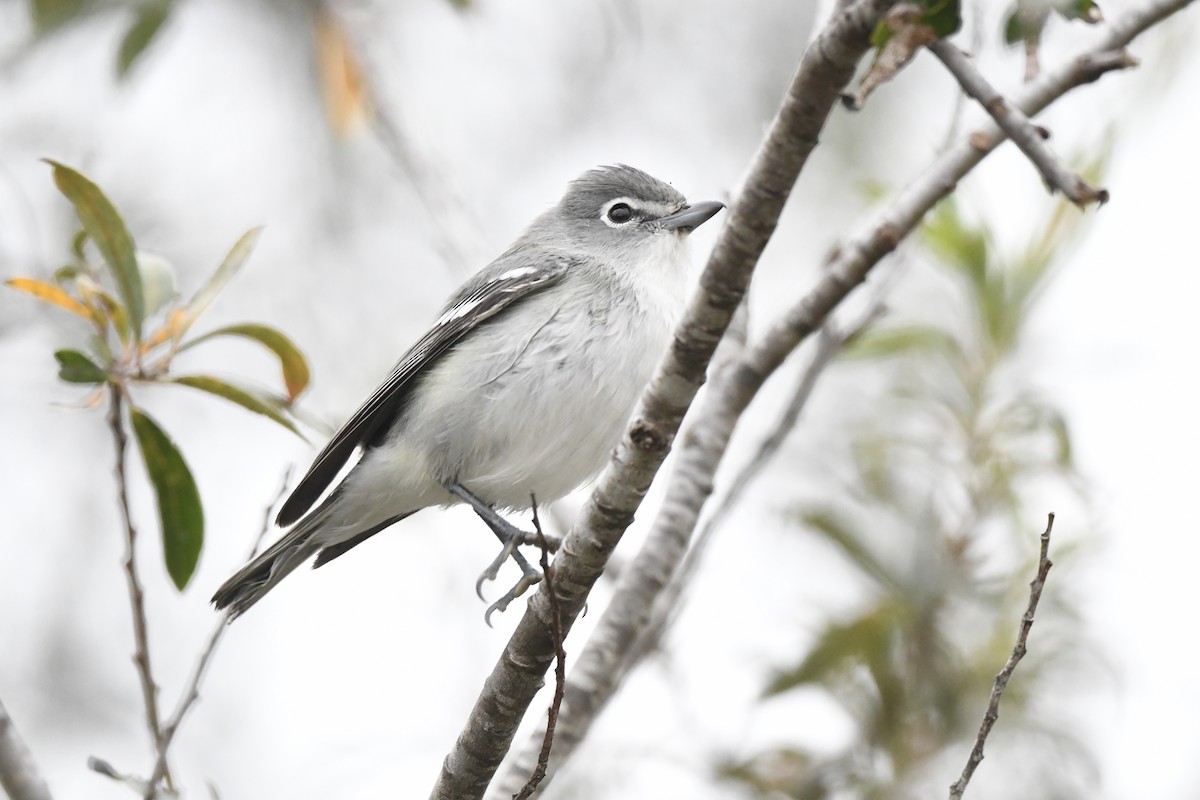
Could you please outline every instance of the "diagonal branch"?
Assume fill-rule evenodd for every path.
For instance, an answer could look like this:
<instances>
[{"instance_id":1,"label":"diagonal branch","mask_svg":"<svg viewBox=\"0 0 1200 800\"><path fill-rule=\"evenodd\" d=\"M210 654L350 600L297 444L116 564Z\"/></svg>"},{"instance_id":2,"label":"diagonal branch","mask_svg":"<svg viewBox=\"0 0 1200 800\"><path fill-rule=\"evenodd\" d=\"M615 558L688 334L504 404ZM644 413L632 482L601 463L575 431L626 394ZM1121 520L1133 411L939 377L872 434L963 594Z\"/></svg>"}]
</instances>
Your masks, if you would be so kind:
<instances>
[{"instance_id":1,"label":"diagonal branch","mask_svg":"<svg viewBox=\"0 0 1200 800\"><path fill-rule=\"evenodd\" d=\"M798 71L755 160L745 186L718 241L669 353L642 399L630 427L556 559L556 586L565 630L569 630L667 454L682 418L703 380L707 364L746 291L754 266L774 231L786 201L830 113L868 46L869 34L893 0L860 0L841 12L804 53ZM528 603L527 610L484 686L466 726L447 757L432 796L439 798L480 798L509 747L523 715L543 683L554 649L545 584Z\"/></svg>"},{"instance_id":2,"label":"diagonal branch","mask_svg":"<svg viewBox=\"0 0 1200 800\"><path fill-rule=\"evenodd\" d=\"M984 745L998 717L1000 700L1018 664L1027 652L1026 645L1036 612L1052 562L1048 555L1051 534L1056 514L1049 513L1045 531L1040 535L1040 550L1037 572L1030 584L1030 596L1027 608L1022 617L1015 644L1007 661L995 678L992 691L971 753L960 777L950 788L949 800L960 800L976 769L984 757Z\"/></svg>"},{"instance_id":3,"label":"diagonal branch","mask_svg":"<svg viewBox=\"0 0 1200 800\"><path fill-rule=\"evenodd\" d=\"M1068 169L1056 156L1047 144L1048 132L1035 124L1017 107L1008 102L975 67L970 58L955 45L944 39L928 45L929 49L946 67L959 83L964 93L978 102L1037 168L1052 191L1060 191L1075 204L1082 207L1092 203L1104 204L1110 198L1107 190L1094 186L1079 175Z\"/></svg>"},{"instance_id":4,"label":"diagonal branch","mask_svg":"<svg viewBox=\"0 0 1200 800\"><path fill-rule=\"evenodd\" d=\"M42 776L32 755L8 714L2 702L0 702L0 787L11 800L51 800L52 796L48 786Z\"/></svg>"},{"instance_id":5,"label":"diagonal branch","mask_svg":"<svg viewBox=\"0 0 1200 800\"><path fill-rule=\"evenodd\" d=\"M653 549L648 541L624 575L606 612L578 658L567 686L567 700L559 727L559 741L551 772L570 754L571 740L581 739L620 683L613 677L625 671L641 649L652 606L662 606L660 595L676 574L702 510L713 489L714 477L737 421L766 379L821 321L820 297L841 291L843 297L889 249L888 245L911 233L927 211L948 194L993 149L1003 141L1003 132L994 127L946 150L929 168L841 249L831 266L842 278L830 276L740 358L730 374L718 370L709 387L709 393L687 433L651 536L655 540ZM1120 18L1097 44L1055 72L1026 87L1015 102L1028 113L1036 113L1071 90L1100 78L1105 72L1129 67L1134 63L1122 49L1141 33L1188 5L1191 0L1157 0ZM706 534L714 528L716 511L704 526ZM988 143L985 151L975 148L980 141ZM488 796L500 798L498 790Z\"/></svg>"}]
</instances>

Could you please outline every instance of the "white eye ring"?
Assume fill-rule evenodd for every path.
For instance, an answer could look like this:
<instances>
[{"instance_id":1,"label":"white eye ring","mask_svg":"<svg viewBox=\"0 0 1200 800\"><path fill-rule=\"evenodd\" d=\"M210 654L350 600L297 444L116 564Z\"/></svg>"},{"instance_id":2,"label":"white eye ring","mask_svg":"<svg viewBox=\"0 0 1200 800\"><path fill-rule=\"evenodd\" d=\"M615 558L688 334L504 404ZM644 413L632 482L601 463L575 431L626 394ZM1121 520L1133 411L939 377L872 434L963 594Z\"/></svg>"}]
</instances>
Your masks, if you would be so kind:
<instances>
[{"instance_id":1,"label":"white eye ring","mask_svg":"<svg viewBox=\"0 0 1200 800\"><path fill-rule=\"evenodd\" d=\"M626 197L620 197L612 200L601 209L600 219L608 226L615 228L624 226L639 219L639 205L635 205L634 201Z\"/></svg>"}]
</instances>

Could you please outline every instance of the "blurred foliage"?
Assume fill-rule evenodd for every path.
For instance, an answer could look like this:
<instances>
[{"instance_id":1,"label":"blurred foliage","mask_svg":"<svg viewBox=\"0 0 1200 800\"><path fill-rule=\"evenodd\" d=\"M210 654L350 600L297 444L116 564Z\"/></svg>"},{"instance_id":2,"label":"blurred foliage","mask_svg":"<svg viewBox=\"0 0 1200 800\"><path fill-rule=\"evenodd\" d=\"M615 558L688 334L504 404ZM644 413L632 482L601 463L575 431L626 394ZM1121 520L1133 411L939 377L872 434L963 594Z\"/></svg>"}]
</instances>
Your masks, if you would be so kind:
<instances>
[{"instance_id":1,"label":"blurred foliage","mask_svg":"<svg viewBox=\"0 0 1200 800\"><path fill-rule=\"evenodd\" d=\"M117 2L113 0L29 0L29 13L36 35L45 36L96 13L116 11L131 15L131 20L122 37L116 60L116 73L119 78L124 78L140 57L145 54L168 19L176 0L133 0L129 2Z\"/></svg>"},{"instance_id":2,"label":"blurred foliage","mask_svg":"<svg viewBox=\"0 0 1200 800\"><path fill-rule=\"evenodd\" d=\"M1039 61L1038 54L1041 40L1052 11L1067 20L1080 20L1089 24L1101 22L1103 17L1100 7L1094 0L1018 0L1006 15L1003 33L1004 41L1011 46L1023 44L1026 54L1025 80L1032 80L1039 73Z\"/></svg>"},{"instance_id":3,"label":"blurred foliage","mask_svg":"<svg viewBox=\"0 0 1200 800\"><path fill-rule=\"evenodd\" d=\"M170 265L160 257L138 251L118 211L96 185L74 169L50 161L57 187L73 205L82 227L72 243L73 261L57 270L49 282L24 276L6 280L7 285L84 319L91 330L83 347L56 351L60 380L96 387L84 405L97 406L108 393L113 401L123 400L157 500L166 568L180 591L188 584L198 562L204 538L203 509L194 477L171 437L133 400L132 387L138 384L176 384L218 396L268 418L300 435L291 413L293 403L309 384L309 368L303 355L286 335L265 325L250 323L227 326L188 339L189 330L239 270L253 248L261 229L252 229L238 241L208 281L186 303L179 299ZM286 393L279 395L207 375L177 375L172 372L176 356L212 338L231 336L257 341L278 358ZM90 256L92 247L99 256L99 264Z\"/></svg>"},{"instance_id":4,"label":"blurred foliage","mask_svg":"<svg viewBox=\"0 0 1200 800\"><path fill-rule=\"evenodd\" d=\"M923 249L952 279L954 298L944 322L882 325L864 332L843 352L843 363L870 361L875 369L894 368L883 398L867 420L856 423L847 485L826 493L837 501L801 510L804 527L832 546L867 590L868 600L846 617L828 620L795 663L779 668L763 692L769 698L799 691L820 692L833 699L852 724L853 736L839 751L781 747L723 764L719 773L765 798L912 798L949 785L967 759L994 677L1010 653L1037 563L1038 537L1050 508L1032 507L1029 498L1035 480L1044 491L1048 481L1087 502L1074 466L1068 425L1059 409L1023 384L1013 367L1030 316L1081 216L1062 202L1018 258L1001 257L986 226L971 226L948 199L923 229ZM1088 649L1069 592L1051 578L1030 649L1003 698L998 732L1026 748L1021 767L1043 797L1069 796L1094 765L1071 729L1038 716L1037 706L1052 679L1078 669ZM1070 563L1076 547L1059 540L1052 555L1058 564Z\"/></svg>"},{"instance_id":5,"label":"blurred foliage","mask_svg":"<svg viewBox=\"0 0 1200 800\"><path fill-rule=\"evenodd\" d=\"M28 0L28 10L36 37L45 37L69 25L101 13L119 13L130 18L116 55L115 71L118 78L125 78L140 58L148 52L176 8L177 0ZM330 119L338 133L344 132L347 116L362 113L366 107L360 71L345 33L324 2L284 5L295 13L313 15L318 72L326 102L330 107ZM473 7L471 0L445 0L456 9L465 12Z\"/></svg>"}]
</instances>

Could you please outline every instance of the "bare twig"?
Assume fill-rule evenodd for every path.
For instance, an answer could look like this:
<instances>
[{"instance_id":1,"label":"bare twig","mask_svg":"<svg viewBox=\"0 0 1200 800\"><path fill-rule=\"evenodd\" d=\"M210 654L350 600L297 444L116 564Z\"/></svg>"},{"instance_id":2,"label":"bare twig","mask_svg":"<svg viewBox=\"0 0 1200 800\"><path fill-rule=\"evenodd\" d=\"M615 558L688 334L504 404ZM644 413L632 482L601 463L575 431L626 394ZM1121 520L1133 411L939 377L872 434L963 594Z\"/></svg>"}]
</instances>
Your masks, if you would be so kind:
<instances>
[{"instance_id":1,"label":"bare twig","mask_svg":"<svg viewBox=\"0 0 1200 800\"><path fill-rule=\"evenodd\" d=\"M859 0L839 14L804 53L798 71L753 164L741 196L730 210L729 222L721 234L670 349L635 412L633 421L555 560L557 593L562 610L564 632L569 630L667 454L684 415L701 384L710 358L744 295L756 263L774 231L786 201L834 105L869 46L869 34L893 0ZM539 689L555 650L548 626L549 604L544 585L529 601L526 612L482 690L465 727L444 762L432 797L465 800L481 796L508 750L522 716Z\"/></svg>"},{"instance_id":2,"label":"bare twig","mask_svg":"<svg viewBox=\"0 0 1200 800\"><path fill-rule=\"evenodd\" d=\"M0 786L11 800L51 800L52 795L32 755L2 703L0 701Z\"/></svg>"},{"instance_id":3,"label":"bare twig","mask_svg":"<svg viewBox=\"0 0 1200 800\"><path fill-rule=\"evenodd\" d=\"M215 625L199 655L190 678L171 717L165 722L157 747L156 761L144 794L146 800L152 800L160 782L167 772L167 754L176 733L190 707L199 699L199 688L212 657L228 626L226 617L222 617ZM271 512L284 496L290 481L291 469L285 472L280 488L272 502L265 508L262 524L245 560L253 559L271 526Z\"/></svg>"},{"instance_id":4,"label":"bare twig","mask_svg":"<svg viewBox=\"0 0 1200 800\"><path fill-rule=\"evenodd\" d=\"M537 510L536 501L532 501L533 523L541 551L540 564L547 586L547 591L551 607L555 650L555 692L547 713L547 721L542 744L535 769L521 790L513 796L513 800L527 800L536 790L546 775L560 710L564 696L566 683L564 637L561 612L555 591L553 572L549 563L550 548L543 534Z\"/></svg>"},{"instance_id":5,"label":"bare twig","mask_svg":"<svg viewBox=\"0 0 1200 800\"><path fill-rule=\"evenodd\" d=\"M824 280L779 320L759 342L745 350L726 376L718 370L710 383L709 393L685 435L660 513L646 545L620 580L610 606L577 660L567 687L567 699L550 774L561 765L615 690L631 654L646 649L645 639L658 635L651 629L664 619L659 609L672 604L669 596L687 582L672 580L706 501L712 493L714 477L736 422L766 380L823 319L825 306L831 308L864 278L868 271L919 224L925 213L949 193L988 153L1003 141L1003 132L994 127L981 136L988 144L985 150L977 150L977 142L967 141L943 148L942 155L860 232L841 247ZM1136 36L1186 6L1192 0L1157 0L1118 19L1096 46L1022 91L1015 103L1028 113L1035 113L1073 89L1136 63L1123 49ZM684 571L696 562L689 555ZM702 537L714 528L707 522ZM489 798L499 798L497 791L489 791ZM668 597L658 597L667 586Z\"/></svg>"},{"instance_id":6,"label":"bare twig","mask_svg":"<svg viewBox=\"0 0 1200 800\"><path fill-rule=\"evenodd\" d=\"M997 91L975 67L968 56L947 40L937 40L927 47L941 61L956 79L965 93L978 102L1037 168L1052 191L1060 191L1073 202L1081 207L1093 203L1103 204L1110 198L1107 190L1094 186L1077 174L1068 169L1055 155L1046 143L1048 132L1036 125L1017 107L1013 105Z\"/></svg>"},{"instance_id":7,"label":"bare twig","mask_svg":"<svg viewBox=\"0 0 1200 800\"><path fill-rule=\"evenodd\" d=\"M123 395L120 387L112 383L109 388L110 406L108 419L116 450L115 467L120 511L125 530L126 546L124 567L133 621L135 650L134 661L142 691L147 726L157 753L162 747L162 730L157 703L157 686L154 680L150 659L144 595L138 573L136 555L137 531L133 523L128 500L128 484L125 466L125 456L128 443L123 414ZM163 768L168 787L172 786L169 767Z\"/></svg>"},{"instance_id":8,"label":"bare twig","mask_svg":"<svg viewBox=\"0 0 1200 800\"><path fill-rule=\"evenodd\" d=\"M992 691L971 753L959 779L951 785L949 793L950 800L960 800L977 767L984 757L984 745L998 717L1001 698L1017 665L1026 653L1026 643L1033 623L1036 610L1052 563L1048 556L1050 540L1055 517L1054 513L1049 513L1045 531L1040 535L1040 551L1036 575L1030 584L1030 595L1027 609L1022 617L1015 644L1006 663L995 679Z\"/></svg>"}]
</instances>

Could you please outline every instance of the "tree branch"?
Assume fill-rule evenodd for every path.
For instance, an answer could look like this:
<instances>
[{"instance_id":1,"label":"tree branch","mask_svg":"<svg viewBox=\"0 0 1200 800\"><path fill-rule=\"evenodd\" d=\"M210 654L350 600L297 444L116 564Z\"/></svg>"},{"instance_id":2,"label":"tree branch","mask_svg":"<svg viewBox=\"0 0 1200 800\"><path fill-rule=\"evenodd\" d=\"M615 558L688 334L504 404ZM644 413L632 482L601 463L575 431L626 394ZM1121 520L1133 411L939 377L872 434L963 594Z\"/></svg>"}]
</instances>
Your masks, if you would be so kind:
<instances>
[{"instance_id":1,"label":"tree branch","mask_svg":"<svg viewBox=\"0 0 1200 800\"><path fill-rule=\"evenodd\" d=\"M115 475L117 482L120 513L125 530L126 550L123 562L133 620L135 652L134 661L142 691L147 726L156 752L161 751L163 735L157 704L157 686L154 680L150 659L144 595L138 573L136 555L137 531L132 520L129 504L125 456L129 441L124 426L122 389L116 385L109 385L110 407L108 420L115 444ZM163 772L170 787L171 781L168 768Z\"/></svg>"},{"instance_id":2,"label":"tree branch","mask_svg":"<svg viewBox=\"0 0 1200 800\"><path fill-rule=\"evenodd\" d=\"M709 386L709 394L687 430L663 504L647 543L622 578L609 606L571 672L550 775L561 765L604 707L643 645L647 626L660 619L661 593L668 584L677 588L683 579L673 580L705 503L712 492L714 477L738 419L767 378L821 321L822 297L841 291L838 302L901 237L908 236L928 211L1004 139L1001 131L995 127L965 140L947 151L835 256L831 268L842 277L830 275L767 334L760 343L743 354L728 376L718 370ZM1191 0L1157 0L1120 18L1093 48L1024 90L1015 102L1029 113L1035 113L1071 90L1095 80L1108 71L1126 68L1137 63L1121 49L1139 34L1187 5ZM714 531L727 502L706 520L703 536ZM504 781L488 797L500 798ZM975 148L980 140L990 143L983 152ZM529 760L524 754L515 763Z\"/></svg>"},{"instance_id":3,"label":"tree branch","mask_svg":"<svg viewBox=\"0 0 1200 800\"><path fill-rule=\"evenodd\" d=\"M32 755L7 712L2 702L0 702L0 786L11 800L52 800L52 795Z\"/></svg>"},{"instance_id":4,"label":"tree branch","mask_svg":"<svg viewBox=\"0 0 1200 800\"><path fill-rule=\"evenodd\" d=\"M1055 514L1049 513L1045 531L1040 535L1040 550L1037 572L1030 584L1030 596L1028 606L1022 618L1015 644L1006 664L996 676L990 698L972 750L960 778L950 786L949 800L961 800L975 770L984 757L984 745L998 717L1000 700L1017 665L1027 652L1026 643L1033 623L1036 610L1052 563L1048 556L1048 552Z\"/></svg>"},{"instance_id":5,"label":"tree branch","mask_svg":"<svg viewBox=\"0 0 1200 800\"><path fill-rule=\"evenodd\" d=\"M1106 189L1096 187L1066 167L1055 155L1046 143L1049 134L1045 129L1033 124L1028 117L1004 98L975 67L969 57L948 40L938 40L927 47L943 63L959 83L964 93L978 102L1037 168L1052 191L1060 191L1076 205L1083 207L1093 202L1103 204L1110 198Z\"/></svg>"},{"instance_id":6,"label":"tree branch","mask_svg":"<svg viewBox=\"0 0 1200 800\"><path fill-rule=\"evenodd\" d=\"M668 452L680 422L704 378L705 369L747 287L755 264L776 226L784 204L830 112L868 46L869 33L893 0L860 0L840 13L804 53L794 80L756 158L744 188L719 239L667 357L643 397L631 425L555 561L556 585L565 631L569 629ZM541 685L554 652L545 584L529 601L526 612L484 686L466 726L445 760L432 796L439 798L480 798L509 747L520 720Z\"/></svg>"}]
</instances>

